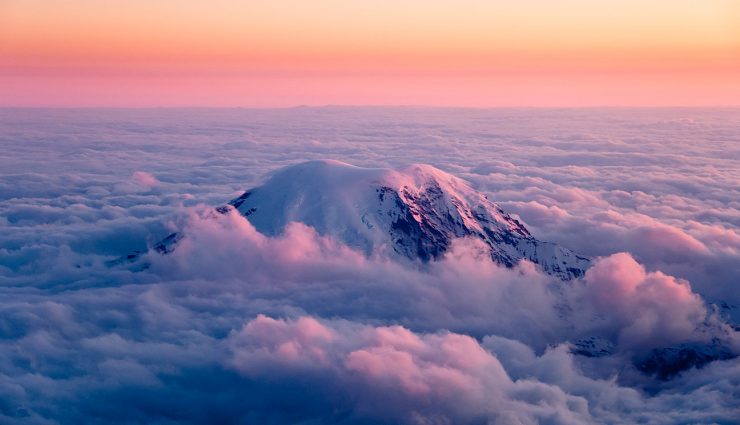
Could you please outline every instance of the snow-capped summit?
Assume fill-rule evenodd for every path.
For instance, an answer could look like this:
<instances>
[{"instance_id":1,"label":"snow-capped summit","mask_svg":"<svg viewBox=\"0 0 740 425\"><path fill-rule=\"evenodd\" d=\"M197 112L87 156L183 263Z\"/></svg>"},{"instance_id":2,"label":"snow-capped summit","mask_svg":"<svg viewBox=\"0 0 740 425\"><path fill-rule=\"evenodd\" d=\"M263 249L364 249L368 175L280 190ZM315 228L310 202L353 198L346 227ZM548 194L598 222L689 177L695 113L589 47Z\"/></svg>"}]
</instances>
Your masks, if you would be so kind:
<instances>
[{"instance_id":1,"label":"snow-capped summit","mask_svg":"<svg viewBox=\"0 0 740 425\"><path fill-rule=\"evenodd\" d=\"M359 167L333 160L304 162L284 168L275 173L263 184L230 201L227 206L219 208L222 213L232 207L243 215L261 232L268 235L279 234L289 222L301 222L314 228L319 234L331 236L365 252L386 251L414 260L428 261L442 256L455 238L465 237L478 238L489 247L492 259L510 268L523 258L537 264L546 272L565 279L581 276L590 264L589 260L555 244L536 240L522 224L464 181L429 165L416 164L399 170Z\"/></svg>"}]
</instances>

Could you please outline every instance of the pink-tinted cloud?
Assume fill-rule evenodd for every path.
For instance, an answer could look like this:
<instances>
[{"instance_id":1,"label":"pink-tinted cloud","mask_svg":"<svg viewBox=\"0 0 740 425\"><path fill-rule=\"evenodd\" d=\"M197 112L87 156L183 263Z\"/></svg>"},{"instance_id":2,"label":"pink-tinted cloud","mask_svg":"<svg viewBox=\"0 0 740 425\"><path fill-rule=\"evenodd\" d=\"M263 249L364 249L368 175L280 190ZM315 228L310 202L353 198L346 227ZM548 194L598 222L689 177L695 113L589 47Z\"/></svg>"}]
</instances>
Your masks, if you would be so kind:
<instances>
[{"instance_id":1,"label":"pink-tinted cloud","mask_svg":"<svg viewBox=\"0 0 740 425\"><path fill-rule=\"evenodd\" d=\"M261 316L246 324L243 329L230 335L230 346L233 353L232 367L247 377L278 377L287 375L284 379L312 380L312 376L323 374L328 378L325 384L345 392L345 397L358 413L378 421L416 422L420 421L467 422L482 418L531 422L554 419L554 423L586 423L589 416L585 401L562 392L557 387L526 380L513 382L499 361L473 338L463 335L446 333L421 335L399 326L374 327L344 322L321 322L305 317L294 320L276 320ZM288 355L282 353L280 347L301 347ZM382 409L372 408L379 400L384 400Z\"/></svg>"},{"instance_id":2,"label":"pink-tinted cloud","mask_svg":"<svg viewBox=\"0 0 740 425\"><path fill-rule=\"evenodd\" d=\"M620 253L599 260L586 272L584 293L587 303L593 306L595 314L609 321L614 321L618 332L618 342L626 349L649 346L656 347L697 338L696 330L707 319L707 312L701 298L691 290L690 284L659 272L649 273L627 253Z\"/></svg>"},{"instance_id":3,"label":"pink-tinted cloud","mask_svg":"<svg viewBox=\"0 0 740 425\"><path fill-rule=\"evenodd\" d=\"M137 171L132 174L132 179L135 183L146 187L150 187L158 185L160 183L154 175L150 173L142 171Z\"/></svg>"}]
</instances>

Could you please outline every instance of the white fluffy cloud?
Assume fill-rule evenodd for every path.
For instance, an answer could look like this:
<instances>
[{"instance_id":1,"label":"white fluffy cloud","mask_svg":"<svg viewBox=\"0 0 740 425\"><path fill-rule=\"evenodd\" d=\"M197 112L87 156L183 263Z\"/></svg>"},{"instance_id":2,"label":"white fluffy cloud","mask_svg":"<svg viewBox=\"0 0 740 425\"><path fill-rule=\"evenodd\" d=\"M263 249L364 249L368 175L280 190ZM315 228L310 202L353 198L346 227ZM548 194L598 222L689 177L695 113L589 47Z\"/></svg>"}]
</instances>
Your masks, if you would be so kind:
<instances>
[{"instance_id":1,"label":"white fluffy cloud","mask_svg":"<svg viewBox=\"0 0 740 425\"><path fill-rule=\"evenodd\" d=\"M618 253L600 260L585 274L585 286L582 290L584 304L607 322L609 326L618 331L616 338L621 347L628 348L650 345L654 347L666 346L691 339L699 324L703 323L707 317L707 310L700 296L692 292L688 282L682 281L659 272L646 273L644 267L635 261L628 253Z\"/></svg>"},{"instance_id":2,"label":"white fluffy cloud","mask_svg":"<svg viewBox=\"0 0 740 425\"><path fill-rule=\"evenodd\" d=\"M287 321L259 316L229 337L233 357L232 365L242 375L253 378L280 380L308 380L307 384L321 380L328 397L338 393L342 396L336 403L349 411L354 418L394 423L465 423L491 420L502 423L587 423L590 419L587 400L566 393L559 387L525 379L513 381L497 358L469 336L447 333L418 335L400 326L373 327L347 322L322 323L308 316Z\"/></svg>"}]
</instances>

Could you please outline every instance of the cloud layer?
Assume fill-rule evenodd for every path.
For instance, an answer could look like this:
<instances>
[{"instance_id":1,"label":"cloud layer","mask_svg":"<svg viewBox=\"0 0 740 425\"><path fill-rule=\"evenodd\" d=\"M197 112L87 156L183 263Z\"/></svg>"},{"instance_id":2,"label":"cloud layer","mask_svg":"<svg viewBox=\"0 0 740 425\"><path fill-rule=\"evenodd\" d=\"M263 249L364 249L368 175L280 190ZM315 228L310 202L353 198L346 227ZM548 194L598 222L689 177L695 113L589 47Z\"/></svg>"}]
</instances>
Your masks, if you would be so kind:
<instances>
[{"instance_id":1,"label":"cloud layer","mask_svg":"<svg viewBox=\"0 0 740 425\"><path fill-rule=\"evenodd\" d=\"M737 332L726 321L737 312L736 278L740 272L737 151L738 111L730 110L581 110L559 111L310 108L279 111L206 110L154 111L3 111L0 141L5 152L0 182L0 421L14 423L205 423L277 423L314 421L344 423L623 423L728 422L737 417L740 365L737 359L713 362L665 381L639 371L637 366L661 347L718 344L730 353L740 352ZM297 223L275 238L265 237L239 215L213 215L208 208L255 184L263 173L292 162L326 156L362 165L392 166L425 161L467 179L526 222L537 238L555 241L599 259L583 279L564 286L525 262L512 270L498 267L482 254L474 241L459 240L444 259L424 267L409 267L381 257L368 257ZM172 255L146 254L149 269L105 266L106 261L149 245L176 228L188 234ZM571 354L585 340L606 346L609 354L594 358ZM725 301L723 309L706 303Z\"/></svg>"}]
</instances>

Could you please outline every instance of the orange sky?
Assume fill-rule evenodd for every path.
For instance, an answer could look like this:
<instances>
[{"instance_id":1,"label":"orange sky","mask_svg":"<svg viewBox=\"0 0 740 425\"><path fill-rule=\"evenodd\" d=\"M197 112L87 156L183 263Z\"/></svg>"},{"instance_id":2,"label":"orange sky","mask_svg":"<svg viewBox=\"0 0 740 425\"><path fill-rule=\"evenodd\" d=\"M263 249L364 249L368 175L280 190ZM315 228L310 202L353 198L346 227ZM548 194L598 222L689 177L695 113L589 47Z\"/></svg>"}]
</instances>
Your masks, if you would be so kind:
<instances>
[{"instance_id":1,"label":"orange sky","mask_svg":"<svg viewBox=\"0 0 740 425\"><path fill-rule=\"evenodd\" d=\"M290 106L302 104L405 104L461 106L740 105L740 1L734 0L487 0L379 0L362 2L351 0L208 0L0 0L0 105L25 106Z\"/></svg>"}]
</instances>

